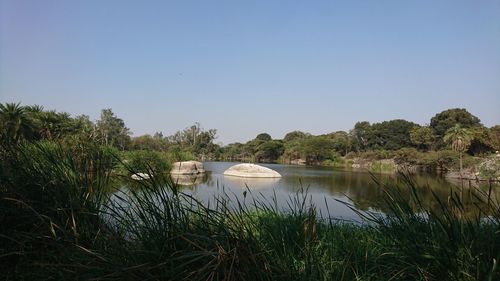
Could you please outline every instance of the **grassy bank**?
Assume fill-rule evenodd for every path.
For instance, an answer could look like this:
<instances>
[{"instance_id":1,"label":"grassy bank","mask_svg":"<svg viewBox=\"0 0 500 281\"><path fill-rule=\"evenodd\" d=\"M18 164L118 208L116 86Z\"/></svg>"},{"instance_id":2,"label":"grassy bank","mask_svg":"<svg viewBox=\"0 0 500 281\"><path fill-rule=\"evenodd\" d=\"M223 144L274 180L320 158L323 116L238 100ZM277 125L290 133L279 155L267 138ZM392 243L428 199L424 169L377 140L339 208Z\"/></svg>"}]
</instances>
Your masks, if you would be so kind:
<instances>
[{"instance_id":1,"label":"grassy bank","mask_svg":"<svg viewBox=\"0 0 500 281\"><path fill-rule=\"evenodd\" d=\"M177 188L165 174L150 171L156 175L152 180L135 182L120 172L126 164L111 149L83 142L69 147L48 143L2 147L0 173L0 277L5 280L286 280L499 280L500 276L497 264L500 257L500 211L498 202L485 193L477 193L481 214L472 216L462 207L459 194L451 193L448 202L438 201L438 211L425 210L414 192L412 198L403 198L399 190L404 187L414 191L418 187L407 177L405 187L381 186L386 193L385 200L391 211L386 217L360 212L366 224L354 224L336 221L328 217L320 217L308 203L306 191L290 199L288 212L278 211L273 201L254 200L250 189L245 202L229 205L230 195L222 194L213 200L214 204L208 208ZM132 188L125 190L114 188L124 182Z\"/></svg>"}]
</instances>

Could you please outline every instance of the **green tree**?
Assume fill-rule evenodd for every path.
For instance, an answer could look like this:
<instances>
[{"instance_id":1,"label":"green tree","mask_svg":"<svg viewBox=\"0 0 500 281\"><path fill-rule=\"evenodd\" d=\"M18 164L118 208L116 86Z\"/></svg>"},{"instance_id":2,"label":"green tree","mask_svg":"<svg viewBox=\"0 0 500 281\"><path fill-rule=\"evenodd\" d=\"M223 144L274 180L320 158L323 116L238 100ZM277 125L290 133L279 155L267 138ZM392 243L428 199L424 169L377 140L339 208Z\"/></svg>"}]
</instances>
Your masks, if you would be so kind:
<instances>
[{"instance_id":1,"label":"green tree","mask_svg":"<svg viewBox=\"0 0 500 281\"><path fill-rule=\"evenodd\" d=\"M334 141L334 149L340 154L344 156L345 155L351 150L351 140L350 135L346 132L342 131L339 131L326 135Z\"/></svg>"},{"instance_id":2,"label":"green tree","mask_svg":"<svg viewBox=\"0 0 500 281\"><path fill-rule=\"evenodd\" d=\"M401 119L395 119L397 120L385 121L380 123L376 123L371 126L370 134L368 138L368 145L371 149L375 149L396 150L406 147L411 147L412 145L410 135L410 131L418 124Z\"/></svg>"},{"instance_id":3,"label":"green tree","mask_svg":"<svg viewBox=\"0 0 500 281\"><path fill-rule=\"evenodd\" d=\"M307 164L317 164L325 160L330 159L334 160L336 158L335 147L335 142L329 138L324 136L317 136L315 137L309 138L302 141L299 147L301 153L301 157L306 160Z\"/></svg>"},{"instance_id":4,"label":"green tree","mask_svg":"<svg viewBox=\"0 0 500 281\"><path fill-rule=\"evenodd\" d=\"M216 150L217 146L213 141L215 140L217 131L214 129L210 129L207 131L202 130L199 134L195 143L194 149L194 153L199 156L199 158L203 160L207 157L211 158L213 158L209 156L214 153Z\"/></svg>"},{"instance_id":5,"label":"green tree","mask_svg":"<svg viewBox=\"0 0 500 281\"><path fill-rule=\"evenodd\" d=\"M307 133L300 131L293 131L288 133L287 133L284 138L283 140L286 144L286 142L290 142L296 140L302 139L312 136L308 133Z\"/></svg>"},{"instance_id":6,"label":"green tree","mask_svg":"<svg viewBox=\"0 0 500 281\"><path fill-rule=\"evenodd\" d=\"M362 151L367 150L368 146L368 142L370 138L371 131L371 127L370 123L366 121L361 121L363 122L357 122L354 127L351 131L350 133L352 137L353 141L353 144L357 152Z\"/></svg>"},{"instance_id":7,"label":"green tree","mask_svg":"<svg viewBox=\"0 0 500 281\"><path fill-rule=\"evenodd\" d=\"M260 133L262 134L257 135L255 139L257 140L264 141L271 141L272 139L272 138L269 134L265 133Z\"/></svg>"},{"instance_id":8,"label":"green tree","mask_svg":"<svg viewBox=\"0 0 500 281\"><path fill-rule=\"evenodd\" d=\"M71 135L78 133L80 130L79 125L84 125L77 122L77 121L70 117L70 114L63 112L58 112L51 110L53 111L43 111L35 114L35 118L37 126L38 133L40 137L48 140L59 139Z\"/></svg>"},{"instance_id":9,"label":"green tree","mask_svg":"<svg viewBox=\"0 0 500 281\"><path fill-rule=\"evenodd\" d=\"M412 143L418 148L426 151L430 150L430 149L436 140L436 136L434 132L430 127L426 126L422 127L419 126L415 126L410 132L410 138Z\"/></svg>"},{"instance_id":10,"label":"green tree","mask_svg":"<svg viewBox=\"0 0 500 281\"><path fill-rule=\"evenodd\" d=\"M440 138L444 137L444 136L449 129L453 127L457 124L464 128L470 128L476 126L481 126L480 119L470 113L466 109L460 108L453 108L441 112L437 114L431 118L430 127L435 131L436 135Z\"/></svg>"},{"instance_id":11,"label":"green tree","mask_svg":"<svg viewBox=\"0 0 500 281\"><path fill-rule=\"evenodd\" d=\"M492 141L494 145L495 150L500 150L500 125L496 125L490 128L489 128L493 140Z\"/></svg>"},{"instance_id":12,"label":"green tree","mask_svg":"<svg viewBox=\"0 0 500 281\"><path fill-rule=\"evenodd\" d=\"M149 150L162 151L166 151L167 147L166 143L160 138L154 137L150 135L146 134L146 135L139 136L131 139L131 149L136 150Z\"/></svg>"},{"instance_id":13,"label":"green tree","mask_svg":"<svg viewBox=\"0 0 500 281\"><path fill-rule=\"evenodd\" d=\"M283 160L286 162L290 162L297 159L300 159L302 155L301 148L302 143L306 140L304 139L294 139L296 140L285 142L284 141L284 145Z\"/></svg>"},{"instance_id":14,"label":"green tree","mask_svg":"<svg viewBox=\"0 0 500 281\"><path fill-rule=\"evenodd\" d=\"M88 136L94 140L95 136L94 132L96 128L95 124L91 121L89 116L87 115L79 115L74 118L73 121L75 127L75 131L74 132L80 135L83 135Z\"/></svg>"},{"instance_id":15,"label":"green tree","mask_svg":"<svg viewBox=\"0 0 500 281\"><path fill-rule=\"evenodd\" d=\"M114 146L123 150L129 145L130 141L130 131L125 125L124 121L116 116L114 114L111 109L102 109L100 120L97 121L97 129L104 144Z\"/></svg>"},{"instance_id":16,"label":"green tree","mask_svg":"<svg viewBox=\"0 0 500 281\"><path fill-rule=\"evenodd\" d=\"M477 155L486 154L495 151L497 146L495 136L492 130L485 127L475 127L470 129L471 133L473 137L470 146L468 150L472 155Z\"/></svg>"},{"instance_id":17,"label":"green tree","mask_svg":"<svg viewBox=\"0 0 500 281\"><path fill-rule=\"evenodd\" d=\"M275 162L282 155L284 150L283 143L282 141L274 140L269 140L271 141L266 141L257 146L255 153L255 157L257 162Z\"/></svg>"},{"instance_id":18,"label":"green tree","mask_svg":"<svg viewBox=\"0 0 500 281\"><path fill-rule=\"evenodd\" d=\"M199 158L202 159L213 154L217 150L217 146L212 142L215 140L217 131L214 129L204 130L197 121L196 123L182 131L177 132L173 135L166 138L170 144L175 144L182 148L183 150L188 151L194 154Z\"/></svg>"},{"instance_id":19,"label":"green tree","mask_svg":"<svg viewBox=\"0 0 500 281\"><path fill-rule=\"evenodd\" d=\"M232 161L235 160L240 160L240 161L244 159L244 144L240 143L231 143L222 148L222 157L223 159Z\"/></svg>"},{"instance_id":20,"label":"green tree","mask_svg":"<svg viewBox=\"0 0 500 281\"><path fill-rule=\"evenodd\" d=\"M463 170L462 158L463 152L467 151L467 150L470 145L473 138L472 132L466 128L463 128L460 124L456 124L455 126L447 130L445 135L443 139L446 143L450 144L453 150L459 152L460 162L460 174L462 178L462 168Z\"/></svg>"},{"instance_id":21,"label":"green tree","mask_svg":"<svg viewBox=\"0 0 500 281\"><path fill-rule=\"evenodd\" d=\"M0 102L0 133L3 140L13 142L17 142L22 139L32 140L34 133L34 125L27 112L25 107L24 107L19 104L11 103L1 104Z\"/></svg>"}]
</instances>

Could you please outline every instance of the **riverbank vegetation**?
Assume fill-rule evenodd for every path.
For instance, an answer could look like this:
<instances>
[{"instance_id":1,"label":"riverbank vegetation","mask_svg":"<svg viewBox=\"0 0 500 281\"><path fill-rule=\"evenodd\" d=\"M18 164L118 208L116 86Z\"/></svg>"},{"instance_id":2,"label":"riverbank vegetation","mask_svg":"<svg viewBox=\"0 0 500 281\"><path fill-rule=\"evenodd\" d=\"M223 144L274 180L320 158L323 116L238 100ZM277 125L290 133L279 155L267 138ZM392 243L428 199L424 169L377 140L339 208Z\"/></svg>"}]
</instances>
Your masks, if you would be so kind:
<instances>
[{"instance_id":1,"label":"riverbank vegetation","mask_svg":"<svg viewBox=\"0 0 500 281\"><path fill-rule=\"evenodd\" d=\"M222 159L235 159L245 161L270 162L277 161L285 163L317 165L328 165L342 167L360 166L366 168L383 165L375 161L387 159L394 160L393 171L398 166L415 166L428 170L442 170L459 169L461 161L463 166L469 168L481 162L479 158L491 154L500 149L500 126L484 127L478 118L463 109L450 109L435 115L430 121L430 125L423 126L404 120L394 120L371 124L367 122L358 122L350 132L340 131L318 136L299 131L290 132L281 140L256 138L244 144L238 143L230 144L223 148ZM273 141L273 145L268 144Z\"/></svg>"},{"instance_id":2,"label":"riverbank vegetation","mask_svg":"<svg viewBox=\"0 0 500 281\"><path fill-rule=\"evenodd\" d=\"M160 132L150 135L131 137L131 133L123 120L115 115L110 108L102 110L100 118L94 121L84 115L73 117L67 113L44 109L36 105L30 106L9 103L0 105L0 142L10 143L46 141L69 144L80 141L90 141L112 147L127 160L136 165L142 156L150 160L155 157L157 166L166 167L173 162L187 160L210 160L256 162L274 162L304 165L322 165L343 168L361 168L374 172L393 173L403 168L404 170L451 171L450 175L467 178L498 179L500 175L496 167L500 166L500 158L492 156L500 149L500 124L489 128L482 125L479 118L464 109L449 109L437 114L429 120L429 125L424 126L408 121L399 119L370 124L365 121L356 123L351 131L339 131L317 136L299 131L290 132L281 139L274 139L267 133L258 134L254 139L244 143L232 143L224 146L215 143L217 131L213 129L205 130L197 123L170 136L165 136Z\"/></svg>"},{"instance_id":3,"label":"riverbank vegetation","mask_svg":"<svg viewBox=\"0 0 500 281\"><path fill-rule=\"evenodd\" d=\"M318 214L308 200L307 189L289 199L288 211L279 211L273 199L263 200L249 190L245 201L239 201L228 194L217 195L209 208L178 188L165 173L152 173L154 178L136 182L121 170L137 168L133 160L125 161L116 147L87 140L74 140L70 142L26 142L2 144L0 151L0 269L0 278L4 280L319 280L499 280L498 261L500 257L500 209L497 198L479 190L453 190L447 201L436 200L438 208L428 209L421 203L415 191L408 199L400 190L418 188L409 177L403 177L405 186L379 185L384 191L387 216L366 212L358 213L365 220L362 224L336 221L333 214ZM472 213L460 204L463 196L471 196L479 208Z\"/></svg>"}]
</instances>

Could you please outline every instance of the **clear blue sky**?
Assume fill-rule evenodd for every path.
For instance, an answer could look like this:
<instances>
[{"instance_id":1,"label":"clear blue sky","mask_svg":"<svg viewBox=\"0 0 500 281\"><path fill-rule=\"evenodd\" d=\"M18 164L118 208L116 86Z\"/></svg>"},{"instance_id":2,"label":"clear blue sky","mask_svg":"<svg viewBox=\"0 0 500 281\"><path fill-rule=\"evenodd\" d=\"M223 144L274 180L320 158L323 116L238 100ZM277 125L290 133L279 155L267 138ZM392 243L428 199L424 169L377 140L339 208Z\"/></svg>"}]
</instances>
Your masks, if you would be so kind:
<instances>
[{"instance_id":1,"label":"clear blue sky","mask_svg":"<svg viewBox=\"0 0 500 281\"><path fill-rule=\"evenodd\" d=\"M88 0L52 1L0 0L0 102L17 102L42 105L46 108L77 114L86 114L97 120L101 108L110 108L121 117L136 135L158 131L170 134L199 121L204 128L218 128L219 142L247 141L259 133L268 132L275 138L281 138L287 132L297 129L317 134L351 129L356 121L365 120L372 122L402 118L425 125L435 113L448 108L464 107L477 116L488 126L500 123L500 1L421 0L409 1L357 0L335 1L188 1L154 1Z\"/></svg>"}]
</instances>

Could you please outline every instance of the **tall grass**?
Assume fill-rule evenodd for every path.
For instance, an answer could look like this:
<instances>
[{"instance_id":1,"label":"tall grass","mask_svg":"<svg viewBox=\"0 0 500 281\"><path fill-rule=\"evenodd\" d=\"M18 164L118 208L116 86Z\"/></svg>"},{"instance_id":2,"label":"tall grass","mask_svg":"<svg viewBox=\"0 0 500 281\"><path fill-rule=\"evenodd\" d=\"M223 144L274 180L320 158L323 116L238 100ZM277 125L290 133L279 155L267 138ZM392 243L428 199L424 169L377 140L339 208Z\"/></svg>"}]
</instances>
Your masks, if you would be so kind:
<instances>
[{"instance_id":1,"label":"tall grass","mask_svg":"<svg viewBox=\"0 0 500 281\"><path fill-rule=\"evenodd\" d=\"M497 264L500 253L500 211L498 202L487 192L471 191L479 211L472 213L464 207L460 193L452 190L446 203L435 198L439 208L431 210L421 203L416 192L419 187L408 177L403 176L403 186L387 186L379 182L385 193L384 199L389 211L383 216L367 212L358 212L366 223L356 224L336 221L328 215L319 215L308 200L307 189L289 198L287 211L280 211L275 199L265 199L247 189L248 195L243 202L224 192L214 198L209 206L182 192L168 176L156 173L150 180L134 181L115 172L124 164L108 149L90 144L81 144L71 148L51 143L40 143L1 148L0 189L0 276L6 280L309 280L500 280ZM402 187L412 190L411 198L403 196ZM117 182L130 186L124 190Z\"/></svg>"},{"instance_id":2,"label":"tall grass","mask_svg":"<svg viewBox=\"0 0 500 281\"><path fill-rule=\"evenodd\" d=\"M6 274L6 279L18 279L19 275L29 279L38 279L46 275L47 264L53 265L68 261L61 258L59 252L67 247L91 247L100 235L99 216L106 189L112 182L111 173L116 161L107 148L100 147L82 143L71 148L47 142L45 143L10 145L1 149L0 184L1 195L0 202L0 219L2 227L0 233L0 270Z\"/></svg>"}]
</instances>

